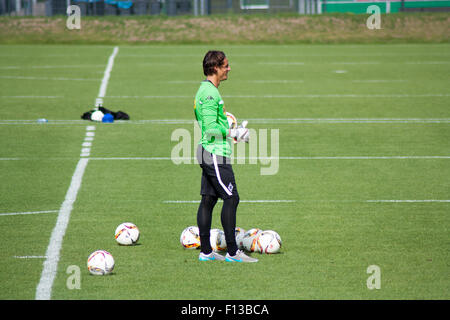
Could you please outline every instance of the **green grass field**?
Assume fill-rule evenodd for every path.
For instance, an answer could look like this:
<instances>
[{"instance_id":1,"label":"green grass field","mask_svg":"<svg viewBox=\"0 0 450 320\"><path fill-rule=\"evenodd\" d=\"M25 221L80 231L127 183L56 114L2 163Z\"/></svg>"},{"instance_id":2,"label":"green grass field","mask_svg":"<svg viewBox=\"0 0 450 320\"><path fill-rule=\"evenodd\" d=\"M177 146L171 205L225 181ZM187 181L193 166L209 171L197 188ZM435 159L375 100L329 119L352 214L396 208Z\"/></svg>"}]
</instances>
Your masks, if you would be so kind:
<instances>
[{"instance_id":1,"label":"green grass field","mask_svg":"<svg viewBox=\"0 0 450 320\"><path fill-rule=\"evenodd\" d=\"M113 51L113 46L0 45L0 223L3 233L0 255L0 299L35 299L50 238L80 158L89 158L63 240L56 276L51 289L51 299L433 299L449 299L450 153L450 44L403 44L399 45L247 45L215 46L227 54L231 66L230 79L219 86L226 108L255 129L279 130L279 161L277 174L261 175L262 161L233 165L242 202L238 208L237 225L245 229L256 228L277 230L283 241L281 253L273 255L251 254L261 260L257 264L199 263L197 251L183 249L178 240L184 227L196 224L201 172L197 164L174 164L169 158L178 141L171 141L171 134L178 129L187 129L193 136L193 97L203 76L201 62L209 46L120 46L108 82L104 105L109 110L127 112L132 119L128 122L108 124L80 120L81 114L93 108L109 58ZM112 275L101 277L91 276L86 267L87 256L96 249L105 249L115 257L116 266ZM118 246L113 238L116 226L125 221L135 222L141 231L139 245L128 247ZM367 267L377 265L381 273L381 289L369 290ZM81 289L69 289L67 268L74 265L81 268ZM80 156L87 126L95 125L95 134L89 157ZM220 202L214 211L213 228L220 228ZM292 200L288 202L253 202L249 200ZM37 124L37 118L49 119L47 124Z\"/></svg>"}]
</instances>

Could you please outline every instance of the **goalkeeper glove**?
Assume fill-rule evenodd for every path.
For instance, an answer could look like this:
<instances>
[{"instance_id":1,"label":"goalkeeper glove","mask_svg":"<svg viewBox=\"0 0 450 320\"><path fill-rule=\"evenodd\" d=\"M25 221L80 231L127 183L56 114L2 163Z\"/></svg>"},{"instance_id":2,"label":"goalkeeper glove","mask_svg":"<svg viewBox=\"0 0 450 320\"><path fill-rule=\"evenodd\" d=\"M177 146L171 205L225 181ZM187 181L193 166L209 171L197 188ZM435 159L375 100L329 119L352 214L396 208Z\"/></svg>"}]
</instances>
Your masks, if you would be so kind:
<instances>
[{"instance_id":1,"label":"goalkeeper glove","mask_svg":"<svg viewBox=\"0 0 450 320\"><path fill-rule=\"evenodd\" d=\"M249 139L249 132L246 126L248 122L249 121L243 121L241 125L236 128L230 129L230 131L229 136L233 138L235 144L236 143L242 141L244 141L248 143Z\"/></svg>"}]
</instances>

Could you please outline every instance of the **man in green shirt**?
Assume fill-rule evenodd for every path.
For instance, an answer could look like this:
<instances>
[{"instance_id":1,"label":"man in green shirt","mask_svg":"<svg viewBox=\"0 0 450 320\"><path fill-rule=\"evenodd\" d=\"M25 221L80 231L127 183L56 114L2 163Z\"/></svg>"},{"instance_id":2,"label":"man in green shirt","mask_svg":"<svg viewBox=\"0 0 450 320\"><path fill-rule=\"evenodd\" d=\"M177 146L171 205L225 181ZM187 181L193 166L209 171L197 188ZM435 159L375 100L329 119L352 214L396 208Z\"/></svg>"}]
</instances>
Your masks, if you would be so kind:
<instances>
[{"instance_id":1,"label":"man in green shirt","mask_svg":"<svg viewBox=\"0 0 450 320\"><path fill-rule=\"evenodd\" d=\"M232 150L231 145L233 139L237 141L248 141L249 132L245 127L229 128L226 112L223 101L218 90L220 83L228 78L228 73L231 69L224 53L220 51L208 51L203 60L203 68L204 74L207 78L201 84L195 97L194 108L195 116L202 133L197 152L197 159L202 169L201 192L202 199L197 212L197 221L200 233L201 249L199 256L200 261L224 260L230 262L257 262L258 260L250 257L238 249L235 238L236 212L239 201L239 196L230 159ZM213 251L210 244L210 232L213 209L219 197L223 199L223 205L221 215L221 222L224 230L227 247L227 253L225 257Z\"/></svg>"}]
</instances>

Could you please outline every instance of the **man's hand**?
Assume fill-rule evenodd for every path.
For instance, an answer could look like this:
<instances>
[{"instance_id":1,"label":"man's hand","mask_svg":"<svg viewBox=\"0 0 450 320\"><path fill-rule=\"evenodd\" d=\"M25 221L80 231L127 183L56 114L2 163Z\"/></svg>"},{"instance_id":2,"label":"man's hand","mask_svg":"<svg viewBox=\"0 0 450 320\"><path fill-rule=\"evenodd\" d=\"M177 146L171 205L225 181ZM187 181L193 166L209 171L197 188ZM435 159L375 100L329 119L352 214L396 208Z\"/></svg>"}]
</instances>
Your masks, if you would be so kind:
<instances>
[{"instance_id":1,"label":"man's hand","mask_svg":"<svg viewBox=\"0 0 450 320\"><path fill-rule=\"evenodd\" d=\"M246 126L248 123L248 121L244 120L241 125L236 128L230 130L229 136L233 138L235 143L242 141L244 141L248 143L249 139L249 132Z\"/></svg>"}]
</instances>

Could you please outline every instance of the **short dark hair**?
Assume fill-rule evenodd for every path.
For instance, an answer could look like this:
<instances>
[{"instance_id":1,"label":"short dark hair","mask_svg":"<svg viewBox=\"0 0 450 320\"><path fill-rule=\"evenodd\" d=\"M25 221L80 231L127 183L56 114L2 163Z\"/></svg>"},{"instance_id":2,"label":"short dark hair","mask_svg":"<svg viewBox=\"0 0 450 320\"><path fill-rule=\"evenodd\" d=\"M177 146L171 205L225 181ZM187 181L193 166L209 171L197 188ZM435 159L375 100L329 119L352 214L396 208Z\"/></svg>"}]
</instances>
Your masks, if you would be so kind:
<instances>
[{"instance_id":1,"label":"short dark hair","mask_svg":"<svg viewBox=\"0 0 450 320\"><path fill-rule=\"evenodd\" d=\"M215 68L216 67L221 67L226 57L224 53L225 52L219 51L211 50L206 53L206 54L203 60L203 71L205 76L207 76L212 75L216 73Z\"/></svg>"}]
</instances>

